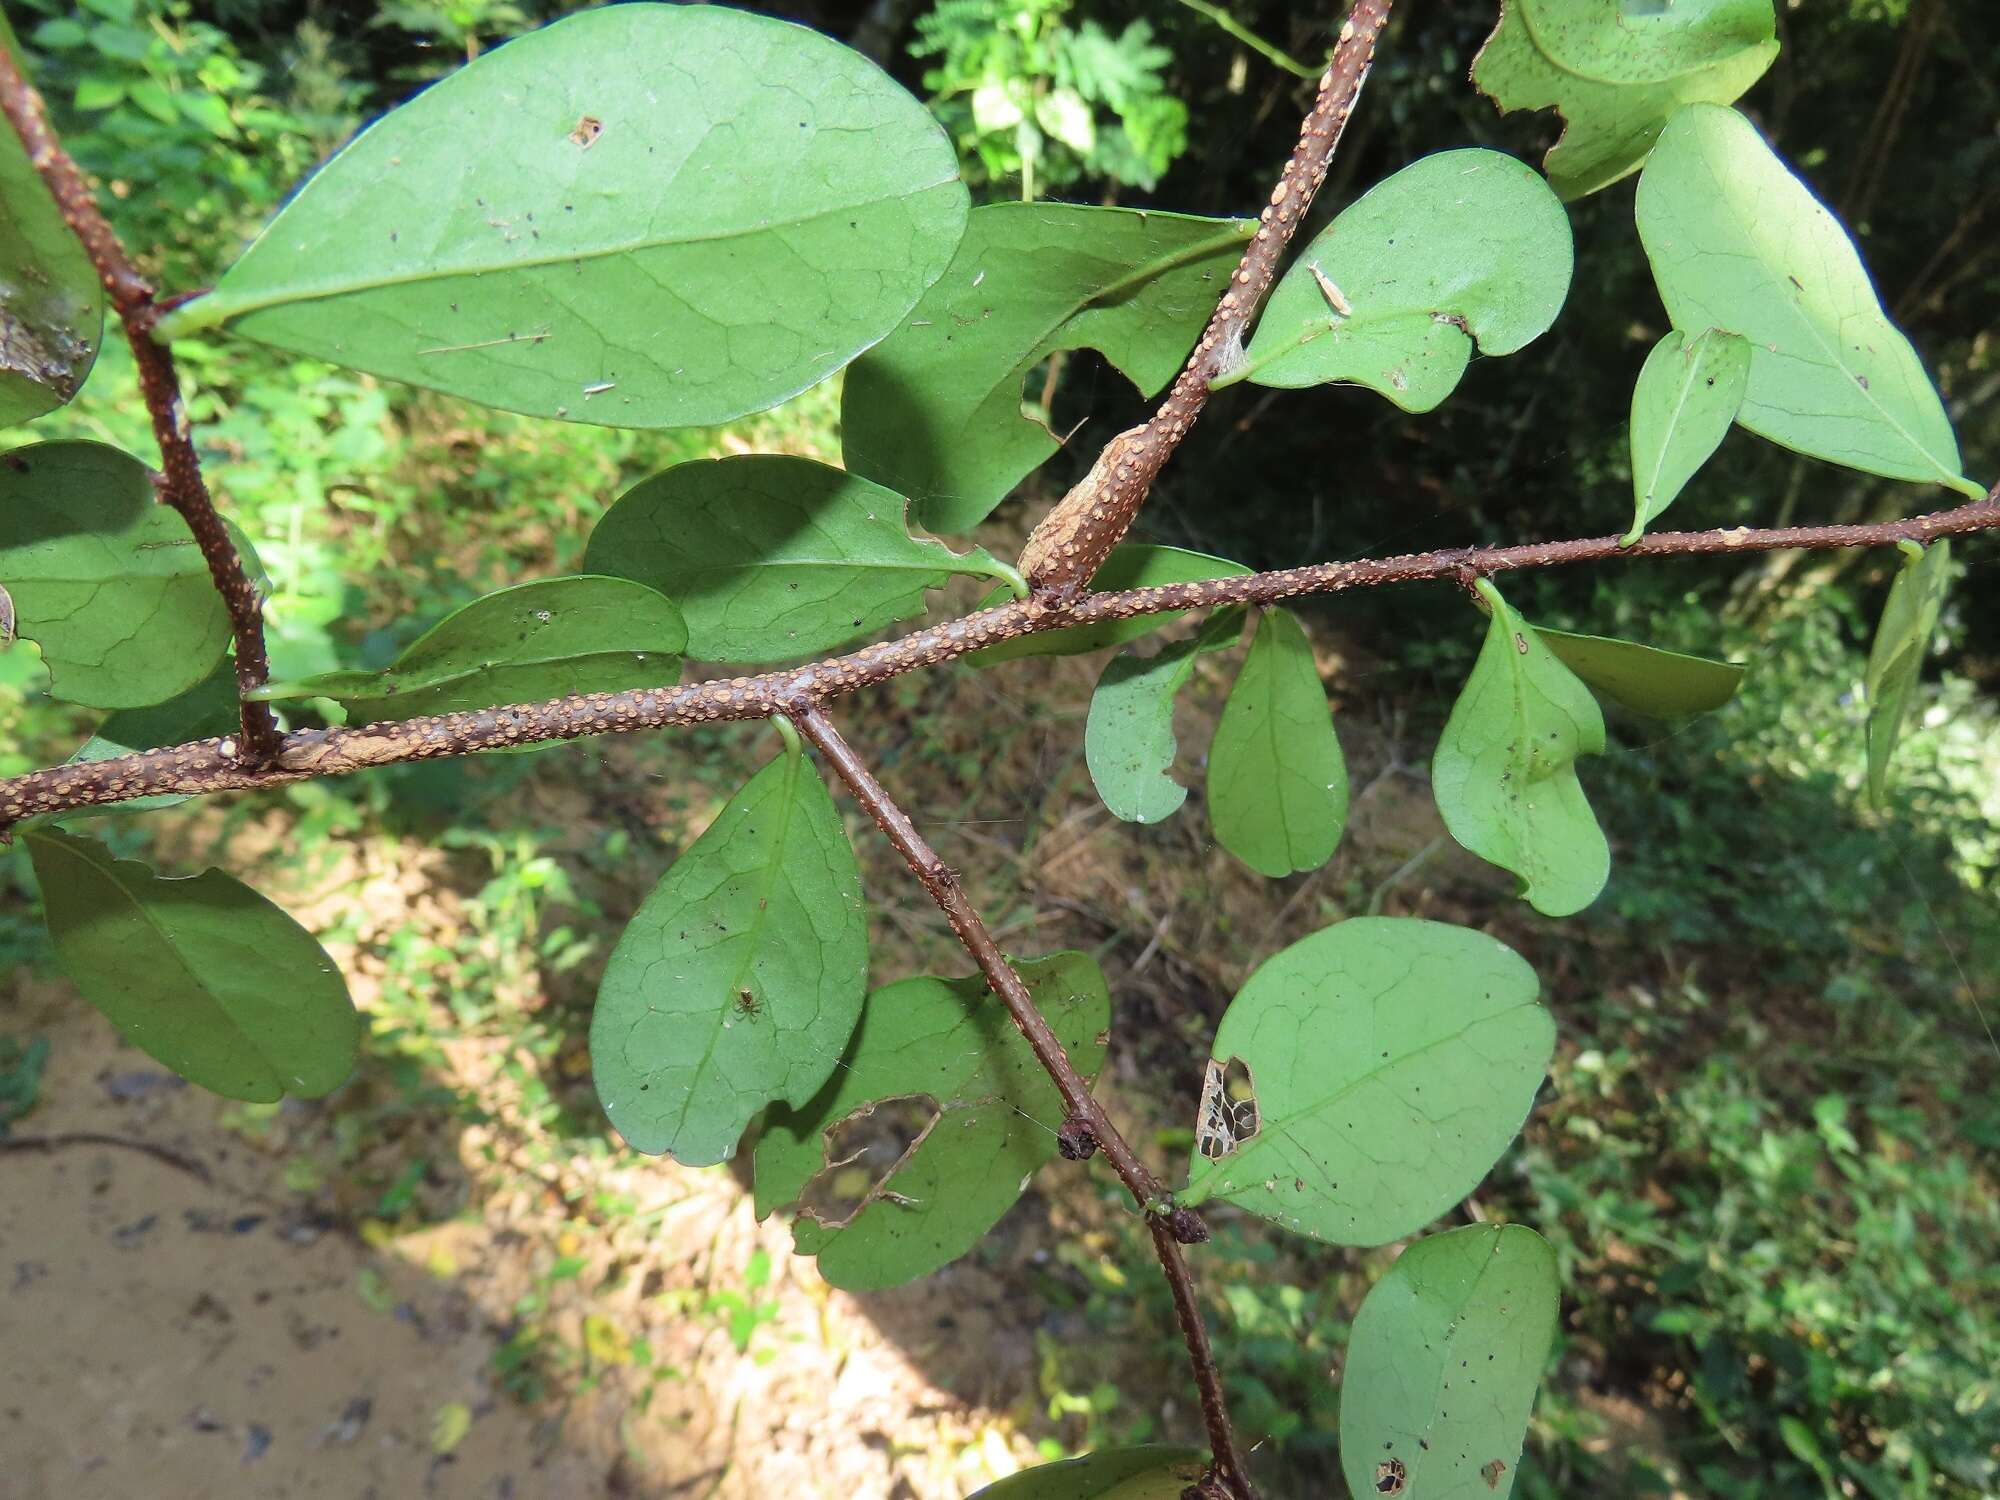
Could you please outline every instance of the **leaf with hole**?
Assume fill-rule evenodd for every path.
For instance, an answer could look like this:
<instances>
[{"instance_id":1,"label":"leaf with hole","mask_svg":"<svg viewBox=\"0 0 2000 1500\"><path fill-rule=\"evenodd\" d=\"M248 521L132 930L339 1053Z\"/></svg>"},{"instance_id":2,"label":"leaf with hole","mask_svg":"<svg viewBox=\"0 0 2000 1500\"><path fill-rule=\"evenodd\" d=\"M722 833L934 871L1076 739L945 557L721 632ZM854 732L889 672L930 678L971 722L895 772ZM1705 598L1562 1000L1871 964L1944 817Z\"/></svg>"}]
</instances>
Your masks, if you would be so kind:
<instances>
[{"instance_id":1,"label":"leaf with hole","mask_svg":"<svg viewBox=\"0 0 2000 1500\"><path fill-rule=\"evenodd\" d=\"M1256 223L1055 203L987 205L974 210L954 261L896 332L856 363L846 376L842 412L844 461L850 470L913 497L916 517L933 532L963 532L982 520L1015 484L1061 446L1040 415L1023 412L1024 381L1033 368L1059 351L1096 348L1150 397L1170 381L1203 329Z\"/></svg>"},{"instance_id":2,"label":"leaf with hole","mask_svg":"<svg viewBox=\"0 0 2000 1500\"><path fill-rule=\"evenodd\" d=\"M1020 1472L976 1492L970 1500L1178 1500L1203 1477L1208 1454L1198 1449L1153 1445L1130 1448L1103 1450L1060 1462L1042 1465Z\"/></svg>"},{"instance_id":3,"label":"leaf with hole","mask_svg":"<svg viewBox=\"0 0 2000 1500\"><path fill-rule=\"evenodd\" d=\"M964 229L968 199L949 140L921 104L865 57L806 28L721 6L613 5L571 16L495 49L383 117L311 178L214 289L164 320L170 337L220 325L260 342L510 410L615 427L712 425L777 404L832 373L895 328L949 262Z\"/></svg>"},{"instance_id":4,"label":"leaf with hole","mask_svg":"<svg viewBox=\"0 0 2000 1500\"><path fill-rule=\"evenodd\" d=\"M1547 330L1564 304L1573 270L1573 244L1566 212L1539 174L1522 162L1493 151L1470 149L1436 153L1405 167L1348 207L1301 252L1273 293L1242 361L1216 379L1217 387L1248 379L1267 386L1302 387L1333 382L1366 385L1412 413L1433 410L1458 386L1475 346L1491 357L1515 352Z\"/></svg>"},{"instance_id":5,"label":"leaf with hole","mask_svg":"<svg viewBox=\"0 0 2000 1500\"><path fill-rule=\"evenodd\" d=\"M759 770L665 873L620 936L601 981L589 1037L596 1089L612 1124L633 1147L651 1154L668 1153L691 1166L727 1160L750 1119L773 1100L803 1108L833 1073L860 1016L866 984L867 942L856 861L833 803L813 767L795 745Z\"/></svg>"},{"instance_id":6,"label":"leaf with hole","mask_svg":"<svg viewBox=\"0 0 2000 1500\"><path fill-rule=\"evenodd\" d=\"M1680 718L1715 711L1734 698L1747 669L1742 665L1670 651L1620 639L1537 628L1534 634L1561 663L1602 697L1636 713L1658 719Z\"/></svg>"},{"instance_id":7,"label":"leaf with hole","mask_svg":"<svg viewBox=\"0 0 2000 1500\"><path fill-rule=\"evenodd\" d=\"M107 709L147 706L175 697L202 681L222 657L230 639L229 619L198 547L181 516L156 502L150 473L137 460L108 445L67 440L35 445L0 455L0 583L11 597L17 633L38 642L51 674L51 694L61 700Z\"/></svg>"},{"instance_id":8,"label":"leaf with hole","mask_svg":"<svg viewBox=\"0 0 2000 1500\"><path fill-rule=\"evenodd\" d=\"M954 980L920 976L871 993L841 1067L805 1107L775 1109L768 1115L755 1152L756 1204L760 1216L798 1201L793 1235L798 1253L816 1255L821 1276L847 1290L881 1289L928 1275L969 1251L1019 1197L1029 1178L1056 1153L1056 1131L1067 1115L1063 1099L999 1000L978 976ZM1083 953L1061 953L1015 966L1079 1073L1093 1078L1102 1062L1110 1012L1106 984L1095 962ZM908 1148L892 1133L886 1105L909 1101L926 1124Z\"/></svg>"},{"instance_id":9,"label":"leaf with hole","mask_svg":"<svg viewBox=\"0 0 2000 1500\"><path fill-rule=\"evenodd\" d=\"M1730 104L1750 88L1768 69L1778 54L1773 0L1676 0L1667 4L1608 4L1603 0L1503 0L1500 20L1473 64L1473 81L1503 112L1556 107L1566 120L1564 133L1543 164L1560 196L1570 200L1607 187L1644 163L1664 125L1681 106L1699 102Z\"/></svg>"},{"instance_id":10,"label":"leaf with hole","mask_svg":"<svg viewBox=\"0 0 2000 1500\"><path fill-rule=\"evenodd\" d=\"M1248 1070L1255 1126L1227 1153L1196 1158L1181 1204L1225 1200L1300 1233L1336 1244L1375 1245L1413 1232L1470 1193L1519 1131L1553 1054L1554 1022L1537 1000L1538 981L1526 962L1502 943L1477 931L1419 919L1367 917L1337 923L1291 945L1258 967L1225 1012L1212 1051L1218 1065L1236 1059Z\"/></svg>"},{"instance_id":11,"label":"leaf with hole","mask_svg":"<svg viewBox=\"0 0 2000 1500\"><path fill-rule=\"evenodd\" d=\"M264 700L327 698L343 704L354 724L476 709L570 695L666 686L678 682L688 631L677 605L653 589L623 578L582 575L525 583L488 595L452 613L399 653L393 664L378 671L342 670L264 687L251 695Z\"/></svg>"},{"instance_id":12,"label":"leaf with hole","mask_svg":"<svg viewBox=\"0 0 2000 1500\"><path fill-rule=\"evenodd\" d=\"M1128 542L1115 548L1089 581L1091 592L1111 592L1246 575L1252 571L1244 565L1207 554L1161 545ZM1142 637L1181 617L1184 611L1171 611L1057 629L1007 640L968 655L965 659L974 666L984 667L1032 656L1085 654ZM981 608L990 608L1012 597L1004 591L996 591L981 602Z\"/></svg>"},{"instance_id":13,"label":"leaf with hole","mask_svg":"<svg viewBox=\"0 0 2000 1500\"><path fill-rule=\"evenodd\" d=\"M1865 676L1865 691L1869 708L1866 729L1870 797L1879 807L1886 798L1890 762L1915 698L1917 685L1949 586L1951 575L1949 540L1938 539L1913 558L1907 556L1890 589L1871 648Z\"/></svg>"},{"instance_id":14,"label":"leaf with hole","mask_svg":"<svg viewBox=\"0 0 2000 1500\"><path fill-rule=\"evenodd\" d=\"M101 843L50 827L31 827L22 835L32 858L59 964L86 999L110 1019L124 1038L185 1079L228 1097L256 1101L325 1096L348 1077L357 1056L363 1028L337 967L311 935L282 910L219 869L182 879L163 878L141 862L118 859Z\"/></svg>"},{"instance_id":15,"label":"leaf with hole","mask_svg":"<svg viewBox=\"0 0 2000 1500\"><path fill-rule=\"evenodd\" d=\"M1507 1500L1519 1470L1525 1431L1556 1331L1561 1287L1554 1252L1538 1234L1518 1225L1478 1224L1430 1236L1409 1246L1369 1292L1355 1318L1341 1383L1340 1450L1348 1486L1355 1496L1394 1493L1447 1500Z\"/></svg>"},{"instance_id":16,"label":"leaf with hole","mask_svg":"<svg viewBox=\"0 0 2000 1500\"><path fill-rule=\"evenodd\" d=\"M1178 746L1173 727L1174 706L1200 655L1228 647L1240 636L1244 612L1239 605L1217 611L1195 635L1166 645L1149 658L1127 650L1107 664L1093 693L1085 728L1085 760L1100 797L1112 814L1128 822L1156 823L1176 812L1186 799L1188 789L1170 776Z\"/></svg>"},{"instance_id":17,"label":"leaf with hole","mask_svg":"<svg viewBox=\"0 0 2000 1500\"><path fill-rule=\"evenodd\" d=\"M1274 878L1319 868L1331 857L1345 826L1349 793L1348 775L1310 643L1296 618L1284 609L1266 610L1218 723L1209 754L1206 797L1217 841L1254 869Z\"/></svg>"},{"instance_id":18,"label":"leaf with hole","mask_svg":"<svg viewBox=\"0 0 2000 1500\"><path fill-rule=\"evenodd\" d=\"M904 496L825 464L786 455L749 455L680 464L633 486L599 521L590 539L585 567L647 583L675 599L688 619L690 655L705 661L766 663L816 654L925 611L925 593L958 575L995 576L998 566L984 548L958 555L937 541L915 539L906 528Z\"/></svg>"},{"instance_id":19,"label":"leaf with hole","mask_svg":"<svg viewBox=\"0 0 2000 1500\"><path fill-rule=\"evenodd\" d=\"M1630 417L1630 444L1635 502L1634 523L1622 541L1628 546L1640 539L1646 526L1669 506L1720 445L1737 416L1747 390L1751 356L1750 343L1740 335L1709 328L1690 339L1678 329L1670 330L1653 348L1635 384Z\"/></svg>"},{"instance_id":20,"label":"leaf with hole","mask_svg":"<svg viewBox=\"0 0 2000 1500\"><path fill-rule=\"evenodd\" d=\"M1539 636L1512 611L1489 580L1480 579L1477 590L1493 609L1488 631L1471 676L1454 705L1434 755L1432 780L1436 803L1450 833L1464 848L1522 878L1524 898L1545 915L1562 916L1578 912L1597 897L1609 875L1609 848L1574 770L1578 756L1603 752L1605 736L1602 713L1588 689Z\"/></svg>"},{"instance_id":21,"label":"leaf with hole","mask_svg":"<svg viewBox=\"0 0 2000 1500\"><path fill-rule=\"evenodd\" d=\"M197 739L232 735L241 727L234 667L227 659L204 680L186 691L159 704L117 711L108 716L89 739L69 759L68 764L85 764ZM75 815L112 814L151 810L186 801L186 794L159 794L83 811Z\"/></svg>"},{"instance_id":22,"label":"leaf with hole","mask_svg":"<svg viewBox=\"0 0 2000 1500\"><path fill-rule=\"evenodd\" d=\"M1663 301L1675 327L1687 332L1723 327L1744 336L1752 346L1748 384L1737 421L1750 430L1799 452L1884 477L1945 485L1982 499L1985 491L1961 475L1957 441L1938 395L1908 339L1889 321L1853 242L1841 225L1739 112L1702 104L1680 111L1663 132L1636 190L1636 220Z\"/></svg>"}]
</instances>

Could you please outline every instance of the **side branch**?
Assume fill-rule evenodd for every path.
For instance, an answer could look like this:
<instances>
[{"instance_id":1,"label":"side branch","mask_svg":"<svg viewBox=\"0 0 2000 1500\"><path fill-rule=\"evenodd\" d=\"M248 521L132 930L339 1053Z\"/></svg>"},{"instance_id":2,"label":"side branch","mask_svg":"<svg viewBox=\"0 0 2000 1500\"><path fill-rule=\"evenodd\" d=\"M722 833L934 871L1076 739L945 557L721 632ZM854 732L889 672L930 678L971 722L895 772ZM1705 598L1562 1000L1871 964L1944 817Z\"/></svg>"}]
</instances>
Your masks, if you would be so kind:
<instances>
[{"instance_id":1,"label":"side branch","mask_svg":"<svg viewBox=\"0 0 2000 1500\"><path fill-rule=\"evenodd\" d=\"M169 350L150 336L155 311L153 289L132 265L78 167L60 145L47 118L44 102L6 50L0 47L0 109L19 136L69 228L82 245L118 315L135 358L141 390L162 457L161 499L183 517L199 548L231 620L239 692L244 759L255 763L275 754L282 740L270 706L241 696L268 680L269 670L262 625L261 600L209 495L181 402L178 375Z\"/></svg>"},{"instance_id":2,"label":"side branch","mask_svg":"<svg viewBox=\"0 0 2000 1500\"><path fill-rule=\"evenodd\" d=\"M288 735L271 762L248 765L230 740L211 739L89 763L60 766L0 781L0 830L24 818L161 794L195 795L261 787L373 767L536 743L692 723L755 719L790 713L992 645L1052 629L1227 604L1270 604L1303 595L1608 560L1880 546L2000 529L2000 486L1984 502L1887 523L1651 534L1627 548L1614 536L1489 548L1467 547L1084 596L1064 606L1017 601L804 667L673 687L574 696L558 700Z\"/></svg>"}]
</instances>

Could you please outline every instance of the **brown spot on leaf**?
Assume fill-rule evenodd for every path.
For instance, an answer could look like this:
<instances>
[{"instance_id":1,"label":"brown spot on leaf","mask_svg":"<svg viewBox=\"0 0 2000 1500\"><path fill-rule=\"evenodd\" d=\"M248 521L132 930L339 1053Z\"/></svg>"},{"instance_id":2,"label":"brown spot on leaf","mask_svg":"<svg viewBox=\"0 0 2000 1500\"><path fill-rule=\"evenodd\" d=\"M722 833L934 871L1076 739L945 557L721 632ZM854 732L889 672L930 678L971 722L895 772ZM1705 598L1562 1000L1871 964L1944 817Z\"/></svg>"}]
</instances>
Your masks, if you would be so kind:
<instances>
[{"instance_id":1,"label":"brown spot on leaf","mask_svg":"<svg viewBox=\"0 0 2000 1500\"><path fill-rule=\"evenodd\" d=\"M604 130L604 126L601 120L587 114L582 116L569 134L568 139L579 148L588 149L600 138Z\"/></svg>"},{"instance_id":2,"label":"brown spot on leaf","mask_svg":"<svg viewBox=\"0 0 2000 1500\"><path fill-rule=\"evenodd\" d=\"M1481 1466L1480 1473L1489 1489L1497 1490L1502 1476L1506 1473L1508 1466L1505 1462L1496 1458Z\"/></svg>"}]
</instances>

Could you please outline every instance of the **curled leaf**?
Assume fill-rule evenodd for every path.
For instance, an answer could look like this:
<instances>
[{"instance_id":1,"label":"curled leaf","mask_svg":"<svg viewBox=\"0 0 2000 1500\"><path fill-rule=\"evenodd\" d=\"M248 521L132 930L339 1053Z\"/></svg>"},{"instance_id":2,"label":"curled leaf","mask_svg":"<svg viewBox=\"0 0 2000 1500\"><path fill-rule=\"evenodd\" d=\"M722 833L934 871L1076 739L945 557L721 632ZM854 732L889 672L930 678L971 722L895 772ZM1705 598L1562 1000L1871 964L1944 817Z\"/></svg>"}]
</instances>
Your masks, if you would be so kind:
<instances>
[{"instance_id":1,"label":"curled leaf","mask_svg":"<svg viewBox=\"0 0 2000 1500\"><path fill-rule=\"evenodd\" d=\"M1635 385L1631 410L1630 439L1635 505L1634 522L1622 541L1628 546L1639 539L1650 521L1662 514L1719 446L1739 412L1747 389L1751 358L1750 343L1740 335L1709 328L1690 339L1678 329L1670 330L1651 351Z\"/></svg>"},{"instance_id":2,"label":"curled leaf","mask_svg":"<svg viewBox=\"0 0 2000 1500\"><path fill-rule=\"evenodd\" d=\"M1951 579L1949 540L1939 539L1905 562L1893 582L1879 622L1866 669L1865 688L1869 708L1866 731L1869 786L1872 800L1879 806L1886 798L1890 762L1911 708L1923 666Z\"/></svg>"}]
</instances>

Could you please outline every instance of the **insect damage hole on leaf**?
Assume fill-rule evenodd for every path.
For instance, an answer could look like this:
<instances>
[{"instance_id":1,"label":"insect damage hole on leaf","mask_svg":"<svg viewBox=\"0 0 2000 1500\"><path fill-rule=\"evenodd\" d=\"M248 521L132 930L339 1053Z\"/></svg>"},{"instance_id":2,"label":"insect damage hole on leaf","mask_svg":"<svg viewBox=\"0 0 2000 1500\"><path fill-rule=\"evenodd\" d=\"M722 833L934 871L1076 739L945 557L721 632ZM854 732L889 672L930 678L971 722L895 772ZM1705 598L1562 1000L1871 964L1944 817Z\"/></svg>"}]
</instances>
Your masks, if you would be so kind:
<instances>
[{"instance_id":1,"label":"insect damage hole on leaf","mask_svg":"<svg viewBox=\"0 0 2000 1500\"><path fill-rule=\"evenodd\" d=\"M846 1228L872 1201L909 1202L886 1187L941 1119L943 1111L929 1095L910 1095L877 1101L861 1107L827 1128L824 1134L825 1167L804 1187L797 1211L829 1229Z\"/></svg>"},{"instance_id":2,"label":"insect damage hole on leaf","mask_svg":"<svg viewBox=\"0 0 2000 1500\"><path fill-rule=\"evenodd\" d=\"M1196 1131L1197 1150L1202 1157L1214 1161L1233 1153L1245 1141L1259 1133L1259 1118L1254 1086L1248 1067L1239 1058L1232 1057L1226 1064L1212 1057L1206 1065Z\"/></svg>"},{"instance_id":3,"label":"insect damage hole on leaf","mask_svg":"<svg viewBox=\"0 0 2000 1500\"><path fill-rule=\"evenodd\" d=\"M1376 1492L1385 1496L1401 1495L1405 1491L1407 1480L1407 1470L1402 1460L1394 1457L1378 1462L1374 1487Z\"/></svg>"}]
</instances>

